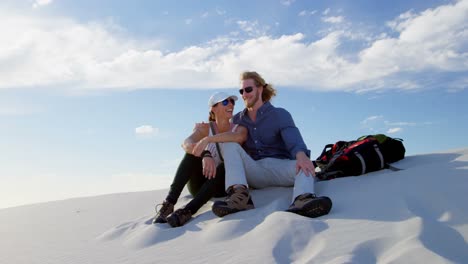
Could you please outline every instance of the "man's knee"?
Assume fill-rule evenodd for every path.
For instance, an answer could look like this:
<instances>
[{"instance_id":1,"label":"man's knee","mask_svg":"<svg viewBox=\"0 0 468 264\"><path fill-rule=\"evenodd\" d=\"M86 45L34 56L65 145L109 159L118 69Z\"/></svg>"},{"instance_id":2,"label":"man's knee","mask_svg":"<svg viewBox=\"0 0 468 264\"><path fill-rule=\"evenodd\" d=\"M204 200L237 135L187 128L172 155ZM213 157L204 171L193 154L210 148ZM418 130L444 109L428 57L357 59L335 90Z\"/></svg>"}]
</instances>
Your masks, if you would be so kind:
<instances>
[{"instance_id":1,"label":"man's knee","mask_svg":"<svg viewBox=\"0 0 468 264\"><path fill-rule=\"evenodd\" d=\"M236 152L243 148L237 143L233 142L226 142L221 144L220 145L221 149L223 154L227 153Z\"/></svg>"}]
</instances>

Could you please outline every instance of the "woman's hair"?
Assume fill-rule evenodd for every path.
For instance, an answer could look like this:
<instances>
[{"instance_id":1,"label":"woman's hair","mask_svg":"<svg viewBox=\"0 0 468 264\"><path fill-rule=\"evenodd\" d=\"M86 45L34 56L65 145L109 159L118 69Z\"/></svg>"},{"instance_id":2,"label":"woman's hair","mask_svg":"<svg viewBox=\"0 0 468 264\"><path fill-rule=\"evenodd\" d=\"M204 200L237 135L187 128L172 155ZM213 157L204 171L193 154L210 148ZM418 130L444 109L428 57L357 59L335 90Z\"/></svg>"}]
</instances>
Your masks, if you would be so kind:
<instances>
[{"instance_id":1,"label":"woman's hair","mask_svg":"<svg viewBox=\"0 0 468 264\"><path fill-rule=\"evenodd\" d=\"M217 121L215 119L215 115L213 111L210 111L209 113L208 120L211 121Z\"/></svg>"},{"instance_id":2,"label":"woman's hair","mask_svg":"<svg viewBox=\"0 0 468 264\"><path fill-rule=\"evenodd\" d=\"M247 71L242 73L241 72L240 79L241 81L249 79L252 79L257 87L263 87L262 98L264 102L270 101L272 97L276 96L276 90L271 84L267 84L263 78L256 72L252 71L252 72Z\"/></svg>"}]
</instances>

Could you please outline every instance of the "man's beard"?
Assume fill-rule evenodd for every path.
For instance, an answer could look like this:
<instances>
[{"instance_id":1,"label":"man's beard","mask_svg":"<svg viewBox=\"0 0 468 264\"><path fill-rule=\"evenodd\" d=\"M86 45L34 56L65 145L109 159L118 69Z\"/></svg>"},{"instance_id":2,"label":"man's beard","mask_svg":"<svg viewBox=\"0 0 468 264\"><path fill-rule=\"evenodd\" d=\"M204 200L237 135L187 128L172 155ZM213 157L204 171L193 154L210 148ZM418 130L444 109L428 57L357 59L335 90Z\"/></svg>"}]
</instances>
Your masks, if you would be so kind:
<instances>
[{"instance_id":1,"label":"man's beard","mask_svg":"<svg viewBox=\"0 0 468 264\"><path fill-rule=\"evenodd\" d=\"M256 103L259 99L259 96L258 91L255 91L255 97L253 99L250 103L248 102L246 102L246 107L248 108L252 108Z\"/></svg>"}]
</instances>

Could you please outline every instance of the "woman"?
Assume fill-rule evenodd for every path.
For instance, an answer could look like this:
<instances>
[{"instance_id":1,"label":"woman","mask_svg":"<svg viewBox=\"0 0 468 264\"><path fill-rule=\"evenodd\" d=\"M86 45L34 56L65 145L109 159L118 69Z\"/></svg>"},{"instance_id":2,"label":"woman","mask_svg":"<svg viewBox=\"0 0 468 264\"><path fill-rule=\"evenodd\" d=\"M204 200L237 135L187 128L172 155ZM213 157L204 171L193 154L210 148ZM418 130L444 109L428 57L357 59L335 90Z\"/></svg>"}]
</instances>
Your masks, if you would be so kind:
<instances>
[{"instance_id":1,"label":"woman","mask_svg":"<svg viewBox=\"0 0 468 264\"><path fill-rule=\"evenodd\" d=\"M220 197L225 196L224 175L224 165L222 162L222 156L219 152L219 146L214 143L208 143L205 149L199 157L192 154L194 148L198 143L215 134L227 132L240 133L246 134L245 128L236 126L229 121L233 115L233 110L237 96L228 94L223 92L217 92L211 96L208 102L210 108L209 117L209 123L196 124L193 133L183 142L182 146L186 153L179 166L168 194L162 205L154 219L152 223L163 223L167 222L173 227L181 226L191 219L194 214L212 197ZM188 190L195 197L186 206L174 211L174 207L184 187L187 183ZM244 137L238 137L241 145Z\"/></svg>"}]
</instances>

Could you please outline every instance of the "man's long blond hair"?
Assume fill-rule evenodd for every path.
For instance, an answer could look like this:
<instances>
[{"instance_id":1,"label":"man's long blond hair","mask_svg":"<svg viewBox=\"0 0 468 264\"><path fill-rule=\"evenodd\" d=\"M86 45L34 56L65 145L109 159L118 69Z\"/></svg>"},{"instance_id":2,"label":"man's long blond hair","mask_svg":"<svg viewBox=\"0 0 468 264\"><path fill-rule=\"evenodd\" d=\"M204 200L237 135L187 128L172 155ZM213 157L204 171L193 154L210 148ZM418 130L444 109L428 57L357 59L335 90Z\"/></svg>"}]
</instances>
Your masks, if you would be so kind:
<instances>
[{"instance_id":1,"label":"man's long blond hair","mask_svg":"<svg viewBox=\"0 0 468 264\"><path fill-rule=\"evenodd\" d=\"M276 90L271 84L267 84L263 78L257 72L253 71L249 72L250 71L246 71L241 73L240 78L241 81L249 79L252 79L257 87L263 87L262 97L262 101L265 102L269 101L273 98L272 97L276 96Z\"/></svg>"}]
</instances>

